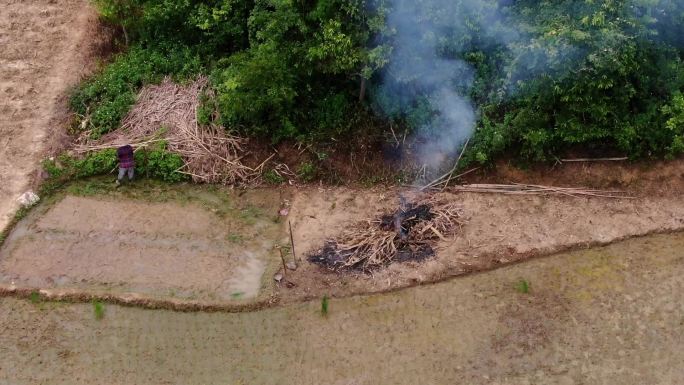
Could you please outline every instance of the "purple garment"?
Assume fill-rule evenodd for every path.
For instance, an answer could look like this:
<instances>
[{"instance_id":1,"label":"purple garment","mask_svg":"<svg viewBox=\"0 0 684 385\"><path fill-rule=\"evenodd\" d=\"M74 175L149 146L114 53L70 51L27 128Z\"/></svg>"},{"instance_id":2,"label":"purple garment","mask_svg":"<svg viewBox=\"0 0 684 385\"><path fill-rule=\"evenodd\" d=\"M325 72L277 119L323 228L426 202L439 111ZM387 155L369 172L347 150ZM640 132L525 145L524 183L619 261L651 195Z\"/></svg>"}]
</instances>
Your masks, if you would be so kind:
<instances>
[{"instance_id":1,"label":"purple garment","mask_svg":"<svg viewBox=\"0 0 684 385\"><path fill-rule=\"evenodd\" d=\"M117 154L120 168L131 168L135 167L134 154L133 148L129 145L125 145L117 149Z\"/></svg>"}]
</instances>

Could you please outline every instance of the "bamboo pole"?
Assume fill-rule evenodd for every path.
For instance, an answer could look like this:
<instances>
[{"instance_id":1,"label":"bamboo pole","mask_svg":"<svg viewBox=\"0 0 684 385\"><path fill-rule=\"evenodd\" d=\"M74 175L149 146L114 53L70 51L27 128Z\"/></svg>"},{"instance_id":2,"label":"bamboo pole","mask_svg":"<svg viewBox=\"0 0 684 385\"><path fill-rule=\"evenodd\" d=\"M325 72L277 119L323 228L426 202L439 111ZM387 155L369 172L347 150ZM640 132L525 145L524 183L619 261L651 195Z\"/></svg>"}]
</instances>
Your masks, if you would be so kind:
<instances>
[{"instance_id":1,"label":"bamboo pole","mask_svg":"<svg viewBox=\"0 0 684 385\"><path fill-rule=\"evenodd\" d=\"M293 236L291 221L289 220L288 219L289 230L290 240L292 253L294 262L296 263L298 262L295 251L295 247L294 243ZM301 261L302 260L298 261L301 262Z\"/></svg>"}]
</instances>

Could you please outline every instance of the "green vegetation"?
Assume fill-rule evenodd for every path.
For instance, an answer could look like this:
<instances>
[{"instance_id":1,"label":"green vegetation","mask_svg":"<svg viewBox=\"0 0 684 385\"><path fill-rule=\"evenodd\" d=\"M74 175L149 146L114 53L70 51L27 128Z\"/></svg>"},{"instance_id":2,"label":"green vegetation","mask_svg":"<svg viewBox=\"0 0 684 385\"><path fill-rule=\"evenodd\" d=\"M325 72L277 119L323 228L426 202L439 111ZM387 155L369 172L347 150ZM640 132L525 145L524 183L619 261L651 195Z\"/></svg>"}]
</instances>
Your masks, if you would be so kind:
<instances>
[{"instance_id":1,"label":"green vegetation","mask_svg":"<svg viewBox=\"0 0 684 385\"><path fill-rule=\"evenodd\" d=\"M265 181L270 184L275 185L279 185L285 182L286 181L284 177L276 172L275 170L267 170L263 175L264 181Z\"/></svg>"},{"instance_id":2,"label":"green vegetation","mask_svg":"<svg viewBox=\"0 0 684 385\"><path fill-rule=\"evenodd\" d=\"M84 158L72 157L66 154L55 159L43 161L43 167L49 176L48 185L55 184L61 185L71 180L112 173L117 170L117 157L115 149L107 149L87 154ZM183 166L183 161L178 155L166 151L164 143L156 148L139 150L135 152L136 168L136 175L140 177L149 177L168 182L178 182L188 180L188 176L177 171Z\"/></svg>"},{"instance_id":3,"label":"green vegetation","mask_svg":"<svg viewBox=\"0 0 684 385\"><path fill-rule=\"evenodd\" d=\"M102 302L97 300L93 300L92 303L94 315L96 320L100 320L104 318L105 312L105 306Z\"/></svg>"},{"instance_id":4,"label":"green vegetation","mask_svg":"<svg viewBox=\"0 0 684 385\"><path fill-rule=\"evenodd\" d=\"M316 178L318 171L315 165L310 162L301 163L297 169L297 175L301 180L305 182L309 182Z\"/></svg>"},{"instance_id":5,"label":"green vegetation","mask_svg":"<svg viewBox=\"0 0 684 385\"><path fill-rule=\"evenodd\" d=\"M115 128L133 102L136 90L169 74L182 81L200 73L208 74L216 96L202 107L200 114L208 120L215 108L223 126L246 135L276 142L288 139L326 143L350 143L358 136L379 137L389 124L427 137L440 134L431 130L440 96L420 81L435 71L404 72L387 70L398 57L410 64L426 54L419 49L397 49L401 32L391 25L399 0L319 0L296 2L289 0L95 0L104 18L122 29L126 48L103 71L76 89L70 105L81 115L81 127L97 137ZM628 154L631 158L676 156L684 151L684 50L679 39L684 28L684 4L668 0L552 1L522 1L474 0L470 2L446 2L442 0L420 0L408 25L430 26L433 32L420 37L437 49L428 60L439 65L442 59L460 61L464 70L453 72L451 90L463 96L476 107L475 131L465 162L487 163L505 153L527 160L547 160L571 151ZM305 162L297 173L306 180L315 173L315 166ZM414 94L388 92L387 84ZM265 178L273 184L280 180L268 172Z\"/></svg>"},{"instance_id":6,"label":"green vegetation","mask_svg":"<svg viewBox=\"0 0 684 385\"><path fill-rule=\"evenodd\" d=\"M516 290L521 293L525 294L529 293L530 287L529 281L522 279L518 281L516 285Z\"/></svg>"},{"instance_id":7,"label":"green vegetation","mask_svg":"<svg viewBox=\"0 0 684 385\"><path fill-rule=\"evenodd\" d=\"M39 292L35 291L32 291L29 295L29 299L32 304L38 304L42 303L42 298Z\"/></svg>"},{"instance_id":8,"label":"green vegetation","mask_svg":"<svg viewBox=\"0 0 684 385\"><path fill-rule=\"evenodd\" d=\"M329 299L327 295L324 295L321 301L321 314L322 316L326 316L328 315L329 307Z\"/></svg>"},{"instance_id":9,"label":"green vegetation","mask_svg":"<svg viewBox=\"0 0 684 385\"><path fill-rule=\"evenodd\" d=\"M240 234L232 233L227 236L227 240L232 243L237 244L242 244L244 241L244 236L243 236Z\"/></svg>"},{"instance_id":10,"label":"green vegetation","mask_svg":"<svg viewBox=\"0 0 684 385\"><path fill-rule=\"evenodd\" d=\"M81 122L83 129L91 130L91 137L96 138L118 127L120 122L135 101L135 93L143 84L159 82L165 74L173 75L178 81L187 78L201 71L202 67L196 54L186 47L170 44L158 46L153 49L144 49L140 47L133 47L127 53L117 56L99 75L84 83L79 87L70 99L70 105L82 118Z\"/></svg>"}]
</instances>

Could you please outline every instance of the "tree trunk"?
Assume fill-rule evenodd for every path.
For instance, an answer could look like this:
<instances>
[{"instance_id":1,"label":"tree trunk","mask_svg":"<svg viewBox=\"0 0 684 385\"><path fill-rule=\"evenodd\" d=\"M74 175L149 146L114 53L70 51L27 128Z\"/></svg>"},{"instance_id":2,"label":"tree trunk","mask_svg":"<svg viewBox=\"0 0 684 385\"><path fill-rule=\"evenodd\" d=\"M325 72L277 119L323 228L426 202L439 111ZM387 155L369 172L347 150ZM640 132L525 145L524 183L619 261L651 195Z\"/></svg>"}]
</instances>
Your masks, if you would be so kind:
<instances>
[{"instance_id":1,"label":"tree trunk","mask_svg":"<svg viewBox=\"0 0 684 385\"><path fill-rule=\"evenodd\" d=\"M365 77L361 77L361 80L359 94L359 102L361 102L363 101L365 97L366 87L366 81Z\"/></svg>"},{"instance_id":2,"label":"tree trunk","mask_svg":"<svg viewBox=\"0 0 684 385\"><path fill-rule=\"evenodd\" d=\"M121 27L122 27L123 35L124 35L125 45L127 48L129 45L129 38L127 33L126 28L123 24Z\"/></svg>"}]
</instances>

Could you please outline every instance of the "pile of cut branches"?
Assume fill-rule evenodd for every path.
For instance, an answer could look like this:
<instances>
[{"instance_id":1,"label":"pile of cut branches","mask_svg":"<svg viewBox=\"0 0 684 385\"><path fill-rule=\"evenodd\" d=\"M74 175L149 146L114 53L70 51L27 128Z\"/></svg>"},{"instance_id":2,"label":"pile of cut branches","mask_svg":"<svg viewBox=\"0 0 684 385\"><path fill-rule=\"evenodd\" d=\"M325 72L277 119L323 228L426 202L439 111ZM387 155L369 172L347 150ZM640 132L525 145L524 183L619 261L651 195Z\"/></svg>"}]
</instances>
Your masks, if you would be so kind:
<instances>
[{"instance_id":1,"label":"pile of cut branches","mask_svg":"<svg viewBox=\"0 0 684 385\"><path fill-rule=\"evenodd\" d=\"M343 232L338 238L328 240L323 248L309 257L309 261L326 267L333 270L354 269L368 271L388 264L392 262L419 261L435 255L434 247L439 240L446 240L456 234L464 223L462 207L457 203L444 201L434 198L426 198L406 205L393 213L381 215L373 219L360 222Z\"/></svg>"},{"instance_id":2,"label":"pile of cut branches","mask_svg":"<svg viewBox=\"0 0 684 385\"><path fill-rule=\"evenodd\" d=\"M130 144L136 149L148 147L163 141L167 143L167 149L181 156L185 164L178 172L190 175L195 182L218 183L230 185L252 181L261 174L260 169L263 165L256 168L250 168L241 163L243 139L229 133L222 127L215 125L198 125L197 113L202 93L206 88L208 81L206 77L200 76L195 81L184 86L177 84L166 78L160 84L145 86L138 96L136 104L124 119L121 127L97 140L91 140L87 131L81 137L73 151L79 154Z\"/></svg>"}]
</instances>

